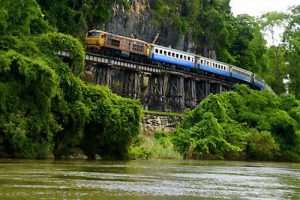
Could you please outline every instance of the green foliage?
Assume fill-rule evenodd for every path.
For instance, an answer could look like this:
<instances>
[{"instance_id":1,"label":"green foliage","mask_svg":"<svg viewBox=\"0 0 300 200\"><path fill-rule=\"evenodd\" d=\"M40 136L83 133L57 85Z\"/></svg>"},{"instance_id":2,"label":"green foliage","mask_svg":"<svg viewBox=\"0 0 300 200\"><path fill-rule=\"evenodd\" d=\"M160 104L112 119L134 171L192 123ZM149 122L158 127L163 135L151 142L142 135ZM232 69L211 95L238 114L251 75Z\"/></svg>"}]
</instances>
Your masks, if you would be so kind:
<instances>
[{"instance_id":1,"label":"green foliage","mask_svg":"<svg viewBox=\"0 0 300 200\"><path fill-rule=\"evenodd\" d=\"M88 86L84 93L85 103L89 108L91 112L88 122L85 126L85 133L83 143L83 148L85 152L90 158L94 158L97 152L101 157L123 159L127 157L128 151L131 144L140 132L140 124L142 112L138 101L131 100L122 98L112 94L107 88L103 87Z\"/></svg>"},{"instance_id":2,"label":"green foliage","mask_svg":"<svg viewBox=\"0 0 300 200\"><path fill-rule=\"evenodd\" d=\"M1 1L0 17L0 67L0 147L2 156L29 158L47 158L52 152L56 158L70 155L74 149L91 140L94 145L84 147L87 152L98 153L103 157L108 156L119 158L126 158L129 147L138 135L140 131L141 111L139 102L126 99L114 95L106 88L87 86L77 77L82 73L84 66L84 51L80 42L71 36L49 31L54 31L43 18L39 7L35 0L23 1L5 1ZM69 51L68 65L57 56L57 51Z\"/></svg>"},{"instance_id":3,"label":"green foliage","mask_svg":"<svg viewBox=\"0 0 300 200\"><path fill-rule=\"evenodd\" d=\"M1 62L0 67L0 75L1 79L0 86L1 90L0 95L0 100L1 104L0 111L0 122L1 144L7 152L17 157L38 158L45 158L52 150L52 141L53 135L60 130L60 129L53 116L50 112L51 106L51 99L55 96L58 83L58 77L54 71L42 60L38 58L34 59L26 57L12 50L5 52L1 52L0 58Z\"/></svg>"},{"instance_id":4,"label":"green foliage","mask_svg":"<svg viewBox=\"0 0 300 200\"><path fill-rule=\"evenodd\" d=\"M261 132L255 131L255 130L249 134L248 143L248 154L251 159L260 160L272 160L278 156L279 154L279 147L278 143L276 143L270 132L265 131Z\"/></svg>"},{"instance_id":5,"label":"green foliage","mask_svg":"<svg viewBox=\"0 0 300 200\"><path fill-rule=\"evenodd\" d=\"M1 1L0 16L0 27L1 27L0 31L0 35L8 34L17 35L29 35L31 30L30 29L31 23L35 20L42 17L42 14L40 9L36 1L34 0L3 0Z\"/></svg>"},{"instance_id":6,"label":"green foliage","mask_svg":"<svg viewBox=\"0 0 300 200\"><path fill-rule=\"evenodd\" d=\"M183 117L184 114L182 113L168 112L164 112L149 110L143 110L144 115L145 114L154 115L164 116L177 117L181 117L179 118Z\"/></svg>"},{"instance_id":7,"label":"green foliage","mask_svg":"<svg viewBox=\"0 0 300 200\"><path fill-rule=\"evenodd\" d=\"M86 1L72 0L37 0L46 18L52 26L57 27L58 31L64 33L72 35L78 37L83 37L88 30L89 29L94 29L96 28L101 29L103 25L112 15L112 6L116 3L118 3L125 6L126 10L129 8L129 4L127 0L90 0Z\"/></svg>"},{"instance_id":8,"label":"green foliage","mask_svg":"<svg viewBox=\"0 0 300 200\"><path fill-rule=\"evenodd\" d=\"M202 120L206 112L211 112L214 116L219 122L223 122L229 120L223 100L220 96L210 94L207 98L206 98L192 111L186 114L185 118L182 124L182 127L189 127L193 125Z\"/></svg>"},{"instance_id":9,"label":"green foliage","mask_svg":"<svg viewBox=\"0 0 300 200\"><path fill-rule=\"evenodd\" d=\"M135 144L130 150L129 155L131 159L182 159L182 158L181 154L177 151L175 150L174 145L172 142L172 133L170 133L163 131L159 131L155 133L155 138L143 137L140 142Z\"/></svg>"},{"instance_id":10,"label":"green foliage","mask_svg":"<svg viewBox=\"0 0 300 200\"><path fill-rule=\"evenodd\" d=\"M75 75L79 75L83 72L85 55L83 47L81 43L73 37L59 33L48 33L40 36L39 35L38 41L39 45L45 52L49 52L49 54L54 54L59 51L64 51L69 53L70 55L71 63L69 63L69 64Z\"/></svg>"},{"instance_id":11,"label":"green foliage","mask_svg":"<svg viewBox=\"0 0 300 200\"><path fill-rule=\"evenodd\" d=\"M267 82L268 82L270 86L277 94L281 94L285 92L285 86L283 82L287 77L287 68L285 56L286 52L285 48L282 46L272 46L267 50L266 57L266 63L267 65L265 70L264 71L264 77Z\"/></svg>"},{"instance_id":12,"label":"green foliage","mask_svg":"<svg viewBox=\"0 0 300 200\"><path fill-rule=\"evenodd\" d=\"M178 127L173 138L174 143L176 148L188 158L217 158L240 159L250 158L260 160L266 160L281 159L285 160L284 156L291 154L296 161L299 156L300 149L299 136L299 102L291 95L282 95L278 97L264 90L260 91L253 91L243 85L236 85L236 91L225 92L219 95L211 95L204 100L192 111L186 114L182 124Z\"/></svg>"},{"instance_id":13,"label":"green foliage","mask_svg":"<svg viewBox=\"0 0 300 200\"><path fill-rule=\"evenodd\" d=\"M204 157L204 158L208 155L215 155L219 158L223 158L225 152L236 152L240 151L240 148L229 143L225 139L224 131L220 124L219 124L217 120L211 112L207 112L200 121L193 126L188 129L179 128L176 133L176 137L174 137L174 142L177 147L179 147L180 152L184 154L186 158L200 158Z\"/></svg>"},{"instance_id":14,"label":"green foliage","mask_svg":"<svg viewBox=\"0 0 300 200\"><path fill-rule=\"evenodd\" d=\"M265 68L265 64L264 55L266 51L266 43L261 33L261 29L258 22L255 18L248 15L239 15L235 20L235 24L237 35L230 49L230 52L234 58L234 64L238 66L249 70L253 72L257 73Z\"/></svg>"}]
</instances>

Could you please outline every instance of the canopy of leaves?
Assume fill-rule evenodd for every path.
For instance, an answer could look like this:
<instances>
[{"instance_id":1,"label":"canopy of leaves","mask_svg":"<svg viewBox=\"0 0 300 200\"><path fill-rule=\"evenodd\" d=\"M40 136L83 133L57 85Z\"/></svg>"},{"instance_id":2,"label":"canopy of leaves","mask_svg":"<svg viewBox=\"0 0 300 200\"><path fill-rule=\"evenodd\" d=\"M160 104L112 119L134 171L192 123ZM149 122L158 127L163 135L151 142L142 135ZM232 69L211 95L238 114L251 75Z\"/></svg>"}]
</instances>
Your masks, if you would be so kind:
<instances>
[{"instance_id":1,"label":"canopy of leaves","mask_svg":"<svg viewBox=\"0 0 300 200\"><path fill-rule=\"evenodd\" d=\"M84 67L84 51L81 43L71 36L50 31L55 30L43 19L39 5L34 0L24 1L13 1L3 0L0 9L1 26L0 37L0 152L0 156L30 158L47 158L52 152L57 159L73 153L74 148L83 148L87 152L97 153L104 157L114 157L122 160L127 157L128 149L135 137L137 137L140 131L141 110L139 102L125 99L111 93L107 88L96 86L86 86L79 77ZM70 53L70 58L63 60L57 56L57 51L66 51ZM90 141L95 141L95 145L82 146ZM46 28L42 30L36 29L41 25Z\"/></svg>"},{"instance_id":2,"label":"canopy of leaves","mask_svg":"<svg viewBox=\"0 0 300 200\"><path fill-rule=\"evenodd\" d=\"M37 0L45 16L45 19L48 20L51 25L57 27L58 31L75 36L82 37L90 29L101 29L104 23L111 17L112 13L112 7L115 3L119 3L124 5L128 8L128 0L88 0L84 1L76 0Z\"/></svg>"},{"instance_id":3,"label":"canopy of leaves","mask_svg":"<svg viewBox=\"0 0 300 200\"><path fill-rule=\"evenodd\" d=\"M219 95L211 95L204 100L192 111L187 114L183 122L177 129L173 137L174 144L186 157L199 158L203 157L208 158L216 156L219 158L243 158L247 157L251 159L268 160L277 159L288 160L287 155L292 154L294 160L300 160L299 137L299 102L293 95L282 95L278 97L266 91L254 91L242 85L237 87L235 91L226 92Z\"/></svg>"}]
</instances>

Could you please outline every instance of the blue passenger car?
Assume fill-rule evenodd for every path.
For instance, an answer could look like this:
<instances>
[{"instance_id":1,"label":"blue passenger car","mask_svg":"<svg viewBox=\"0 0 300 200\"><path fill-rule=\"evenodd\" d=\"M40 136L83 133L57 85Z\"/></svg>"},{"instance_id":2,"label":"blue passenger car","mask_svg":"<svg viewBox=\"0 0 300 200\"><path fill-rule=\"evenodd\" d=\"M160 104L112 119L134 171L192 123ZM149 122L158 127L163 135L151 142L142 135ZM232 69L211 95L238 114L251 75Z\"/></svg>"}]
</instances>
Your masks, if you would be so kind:
<instances>
[{"instance_id":1,"label":"blue passenger car","mask_svg":"<svg viewBox=\"0 0 300 200\"><path fill-rule=\"evenodd\" d=\"M266 85L263 79L262 79L256 75L254 77L254 81L253 81L255 86L260 89L262 89L266 88Z\"/></svg>"},{"instance_id":2,"label":"blue passenger car","mask_svg":"<svg viewBox=\"0 0 300 200\"><path fill-rule=\"evenodd\" d=\"M158 61L170 64L181 66L187 68L194 68L195 64L194 65L195 60L195 56L192 54L185 52L157 45L152 45L152 47L150 53L150 59L154 61Z\"/></svg>"},{"instance_id":3,"label":"blue passenger car","mask_svg":"<svg viewBox=\"0 0 300 200\"><path fill-rule=\"evenodd\" d=\"M229 66L226 64L218 61L203 57L199 57L197 62L199 71L200 70L206 71L208 72L230 77L230 75Z\"/></svg>"},{"instance_id":4,"label":"blue passenger car","mask_svg":"<svg viewBox=\"0 0 300 200\"><path fill-rule=\"evenodd\" d=\"M232 66L231 69L231 77L237 79L250 83L252 83L252 80L253 76L252 72L249 71L238 67Z\"/></svg>"}]
</instances>

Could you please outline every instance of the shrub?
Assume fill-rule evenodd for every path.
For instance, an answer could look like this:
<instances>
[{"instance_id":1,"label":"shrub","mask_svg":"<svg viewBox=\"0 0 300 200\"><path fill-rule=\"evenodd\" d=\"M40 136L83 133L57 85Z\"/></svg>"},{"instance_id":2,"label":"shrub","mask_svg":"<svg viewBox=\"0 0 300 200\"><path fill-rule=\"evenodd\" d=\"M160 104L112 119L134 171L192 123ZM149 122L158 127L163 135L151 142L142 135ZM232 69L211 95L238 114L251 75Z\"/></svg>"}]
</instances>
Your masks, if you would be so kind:
<instances>
[{"instance_id":1,"label":"shrub","mask_svg":"<svg viewBox=\"0 0 300 200\"><path fill-rule=\"evenodd\" d=\"M248 140L248 153L251 159L260 160L272 160L278 156L279 154L279 145L276 143L274 138L272 137L271 133L266 131L260 132L253 130L253 132L249 135Z\"/></svg>"}]
</instances>

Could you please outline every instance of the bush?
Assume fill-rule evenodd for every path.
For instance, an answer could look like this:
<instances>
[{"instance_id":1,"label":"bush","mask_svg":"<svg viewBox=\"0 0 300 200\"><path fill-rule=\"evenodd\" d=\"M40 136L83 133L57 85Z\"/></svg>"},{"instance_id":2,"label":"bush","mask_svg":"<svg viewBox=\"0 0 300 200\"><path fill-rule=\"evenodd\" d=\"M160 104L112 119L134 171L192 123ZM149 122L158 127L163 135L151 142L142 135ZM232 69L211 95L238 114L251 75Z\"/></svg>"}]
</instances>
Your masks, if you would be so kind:
<instances>
[{"instance_id":1,"label":"bush","mask_svg":"<svg viewBox=\"0 0 300 200\"><path fill-rule=\"evenodd\" d=\"M141 143L134 146L130 149L130 153L129 154L131 159L182 159L182 155L177 151L175 150L174 145L171 140L172 136L168 133L164 131L159 131L155 133L155 138L151 138L147 137L142 138Z\"/></svg>"},{"instance_id":2,"label":"bush","mask_svg":"<svg viewBox=\"0 0 300 200\"><path fill-rule=\"evenodd\" d=\"M140 105L138 101L136 101L119 97L111 93L107 87L92 86L88 86L84 92L84 100L91 113L85 126L83 145L83 149L90 159L95 158L96 153L105 158L127 159L128 155L129 146L134 142L134 140L140 133L140 125L142 113Z\"/></svg>"},{"instance_id":3,"label":"bush","mask_svg":"<svg viewBox=\"0 0 300 200\"><path fill-rule=\"evenodd\" d=\"M284 95L277 97L265 90L259 91L254 91L243 85L236 85L236 91L225 92L219 95L211 95L205 99L192 111L186 114L182 124L179 125L172 140L176 148L188 158L228 158L233 159L248 158L261 160L284 159L280 154L288 154L293 155L292 158L299 159L296 155L300 155L300 147L299 149L300 140L298 135L299 131L299 103L292 95Z\"/></svg>"},{"instance_id":4,"label":"bush","mask_svg":"<svg viewBox=\"0 0 300 200\"><path fill-rule=\"evenodd\" d=\"M248 144L248 153L251 159L260 160L272 160L279 156L279 146L275 141L270 132L265 131L261 132L256 131L254 130L250 135L249 133Z\"/></svg>"}]
</instances>

